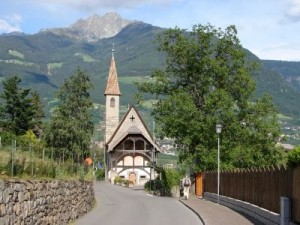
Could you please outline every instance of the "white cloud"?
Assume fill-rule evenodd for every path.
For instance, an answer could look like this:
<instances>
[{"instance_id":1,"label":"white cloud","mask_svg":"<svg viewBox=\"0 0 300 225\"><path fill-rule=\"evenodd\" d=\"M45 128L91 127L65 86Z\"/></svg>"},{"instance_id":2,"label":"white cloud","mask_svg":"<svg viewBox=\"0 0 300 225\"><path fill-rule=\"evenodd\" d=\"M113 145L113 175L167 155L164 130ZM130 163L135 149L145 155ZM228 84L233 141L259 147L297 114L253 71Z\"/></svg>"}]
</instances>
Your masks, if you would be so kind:
<instances>
[{"instance_id":1,"label":"white cloud","mask_svg":"<svg viewBox=\"0 0 300 225\"><path fill-rule=\"evenodd\" d=\"M260 58L263 59L281 60L296 61L300 61L300 43L290 43L283 42L279 43L273 44L264 48L258 49L259 48L253 49L249 49Z\"/></svg>"},{"instance_id":2,"label":"white cloud","mask_svg":"<svg viewBox=\"0 0 300 225\"><path fill-rule=\"evenodd\" d=\"M20 15L16 14L13 14L9 16L5 16L4 19L0 19L0 33L8 33L16 31L21 31L20 24L22 21L22 19Z\"/></svg>"},{"instance_id":3,"label":"white cloud","mask_svg":"<svg viewBox=\"0 0 300 225\"><path fill-rule=\"evenodd\" d=\"M181 0L125 0L100 0L102 1L96 0L54 0L46 2L42 2L39 0L29 0L29 1L38 3L39 4L45 4L51 7L51 6L55 7L59 4L60 5L66 6L81 10L88 11L93 11L101 9L112 9L129 8L133 8L138 7L142 5L167 5Z\"/></svg>"},{"instance_id":4,"label":"white cloud","mask_svg":"<svg viewBox=\"0 0 300 225\"><path fill-rule=\"evenodd\" d=\"M300 0L286 0L287 5L286 8L284 15L284 22L288 22L286 21L293 22L299 22L300 20Z\"/></svg>"}]
</instances>

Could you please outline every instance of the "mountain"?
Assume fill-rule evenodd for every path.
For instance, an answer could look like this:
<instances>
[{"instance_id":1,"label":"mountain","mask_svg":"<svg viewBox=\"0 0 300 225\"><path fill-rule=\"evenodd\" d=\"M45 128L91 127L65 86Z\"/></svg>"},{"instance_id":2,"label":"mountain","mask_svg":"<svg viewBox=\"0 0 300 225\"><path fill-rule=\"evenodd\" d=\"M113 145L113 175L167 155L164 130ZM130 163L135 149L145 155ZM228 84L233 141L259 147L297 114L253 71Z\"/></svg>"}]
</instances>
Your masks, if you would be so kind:
<instances>
[{"instance_id":1,"label":"mountain","mask_svg":"<svg viewBox=\"0 0 300 225\"><path fill-rule=\"evenodd\" d=\"M300 62L281 61L269 60L262 60L262 62L272 70L276 72L282 76L288 84L292 87L298 92L300 92Z\"/></svg>"},{"instance_id":2,"label":"mountain","mask_svg":"<svg viewBox=\"0 0 300 225\"><path fill-rule=\"evenodd\" d=\"M114 12L113 12L103 15L105 16L100 16L96 14L93 15L84 20L83 18L79 20L68 28L63 28L45 29L40 32L50 32L60 36L64 36L80 40L91 42L95 42L103 38L108 38L114 36L122 30L126 26L136 21L132 21L124 19L121 16Z\"/></svg>"},{"instance_id":3,"label":"mountain","mask_svg":"<svg viewBox=\"0 0 300 225\"><path fill-rule=\"evenodd\" d=\"M54 98L54 94L57 88L61 86L65 78L73 74L78 66L82 69L86 71L91 78L94 88L92 95L94 103L104 104L104 90L111 58L112 43L114 43L116 62L122 95L121 104L126 105L132 103L136 89L133 83L140 80L149 79L150 72L154 69L164 67L164 55L156 50L155 39L158 34L162 33L165 29L157 27L141 22L135 21L131 21L125 26L126 22L116 14L110 13L101 17L94 15L85 20L80 20L68 28L53 29L45 30L33 35L20 34L0 35L0 80L16 74L21 77L23 87L38 91L43 99L48 111L55 103ZM281 113L289 116L300 115L300 110L299 103L300 93L288 84L284 78L264 61L260 61L257 57L250 52L246 50L249 59L261 62L261 66L259 71L253 75L257 83L256 96L260 96L264 93L269 93L272 97L277 107ZM105 25L99 25L99 35L93 28L88 31L86 24L105 24L109 24L108 17L111 17L111 23L119 23L119 25L110 29L100 35L100 30L104 30ZM105 34L112 37L103 38ZM0 85L0 93L1 91L2 85ZM96 34L89 34L93 32Z\"/></svg>"}]
</instances>

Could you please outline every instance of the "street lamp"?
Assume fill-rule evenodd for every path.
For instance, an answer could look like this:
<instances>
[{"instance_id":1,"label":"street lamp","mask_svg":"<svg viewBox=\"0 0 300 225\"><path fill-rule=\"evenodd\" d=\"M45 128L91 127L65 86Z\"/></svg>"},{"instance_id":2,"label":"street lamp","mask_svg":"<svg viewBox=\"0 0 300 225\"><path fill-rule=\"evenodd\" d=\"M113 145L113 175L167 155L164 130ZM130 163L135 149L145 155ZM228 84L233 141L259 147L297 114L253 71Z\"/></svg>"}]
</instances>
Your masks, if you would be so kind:
<instances>
[{"instance_id":1,"label":"street lamp","mask_svg":"<svg viewBox=\"0 0 300 225\"><path fill-rule=\"evenodd\" d=\"M219 201L220 187L220 134L222 130L222 126L221 124L217 124L216 127L216 132L218 135L218 157L217 161L218 165L217 178L217 201L219 205Z\"/></svg>"}]
</instances>

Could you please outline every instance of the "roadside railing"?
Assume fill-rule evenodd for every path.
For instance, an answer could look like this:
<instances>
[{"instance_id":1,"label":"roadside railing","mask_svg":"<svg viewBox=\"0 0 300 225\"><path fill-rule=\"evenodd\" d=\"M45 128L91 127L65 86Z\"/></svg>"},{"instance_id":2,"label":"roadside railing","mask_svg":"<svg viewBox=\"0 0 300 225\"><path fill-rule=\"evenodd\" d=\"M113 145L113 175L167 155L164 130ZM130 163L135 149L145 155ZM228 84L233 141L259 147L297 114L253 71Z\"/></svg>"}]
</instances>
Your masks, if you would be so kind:
<instances>
[{"instance_id":1,"label":"roadside railing","mask_svg":"<svg viewBox=\"0 0 300 225\"><path fill-rule=\"evenodd\" d=\"M296 222L300 222L300 167L294 168L296 169L281 167L269 167L271 168L246 169L227 171L222 171L220 174L220 195L226 196L253 204L276 213L280 214L280 197L283 196L290 198L292 205L292 219ZM217 193L217 172L206 172L204 176L204 192Z\"/></svg>"},{"instance_id":2,"label":"roadside railing","mask_svg":"<svg viewBox=\"0 0 300 225\"><path fill-rule=\"evenodd\" d=\"M0 146L0 175L3 177L15 177L54 178L82 178L88 174L88 167L84 165L83 161L83 157L79 154L78 155L72 154L66 154L63 149L45 148L37 148L31 145L27 146L17 146L15 141L13 141L11 146Z\"/></svg>"}]
</instances>

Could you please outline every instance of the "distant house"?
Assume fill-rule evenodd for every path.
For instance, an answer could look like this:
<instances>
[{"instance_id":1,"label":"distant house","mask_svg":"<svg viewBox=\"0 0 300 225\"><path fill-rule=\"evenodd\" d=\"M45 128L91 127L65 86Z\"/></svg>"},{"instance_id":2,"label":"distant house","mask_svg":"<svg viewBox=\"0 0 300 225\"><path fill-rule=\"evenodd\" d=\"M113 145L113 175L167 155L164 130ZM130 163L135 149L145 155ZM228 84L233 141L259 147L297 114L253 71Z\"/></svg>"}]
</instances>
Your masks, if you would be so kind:
<instances>
[{"instance_id":1,"label":"distant house","mask_svg":"<svg viewBox=\"0 0 300 225\"><path fill-rule=\"evenodd\" d=\"M106 179L113 183L116 176L121 177L130 181L136 185L141 185L155 176L153 170L149 166L149 162L156 162L157 156L160 151L159 147L155 143L149 131L142 118L135 107L131 106L121 121L119 123L119 112L121 91L120 93L117 72L113 51L107 82L105 93L106 102L105 125L105 152L106 174Z\"/></svg>"}]
</instances>

